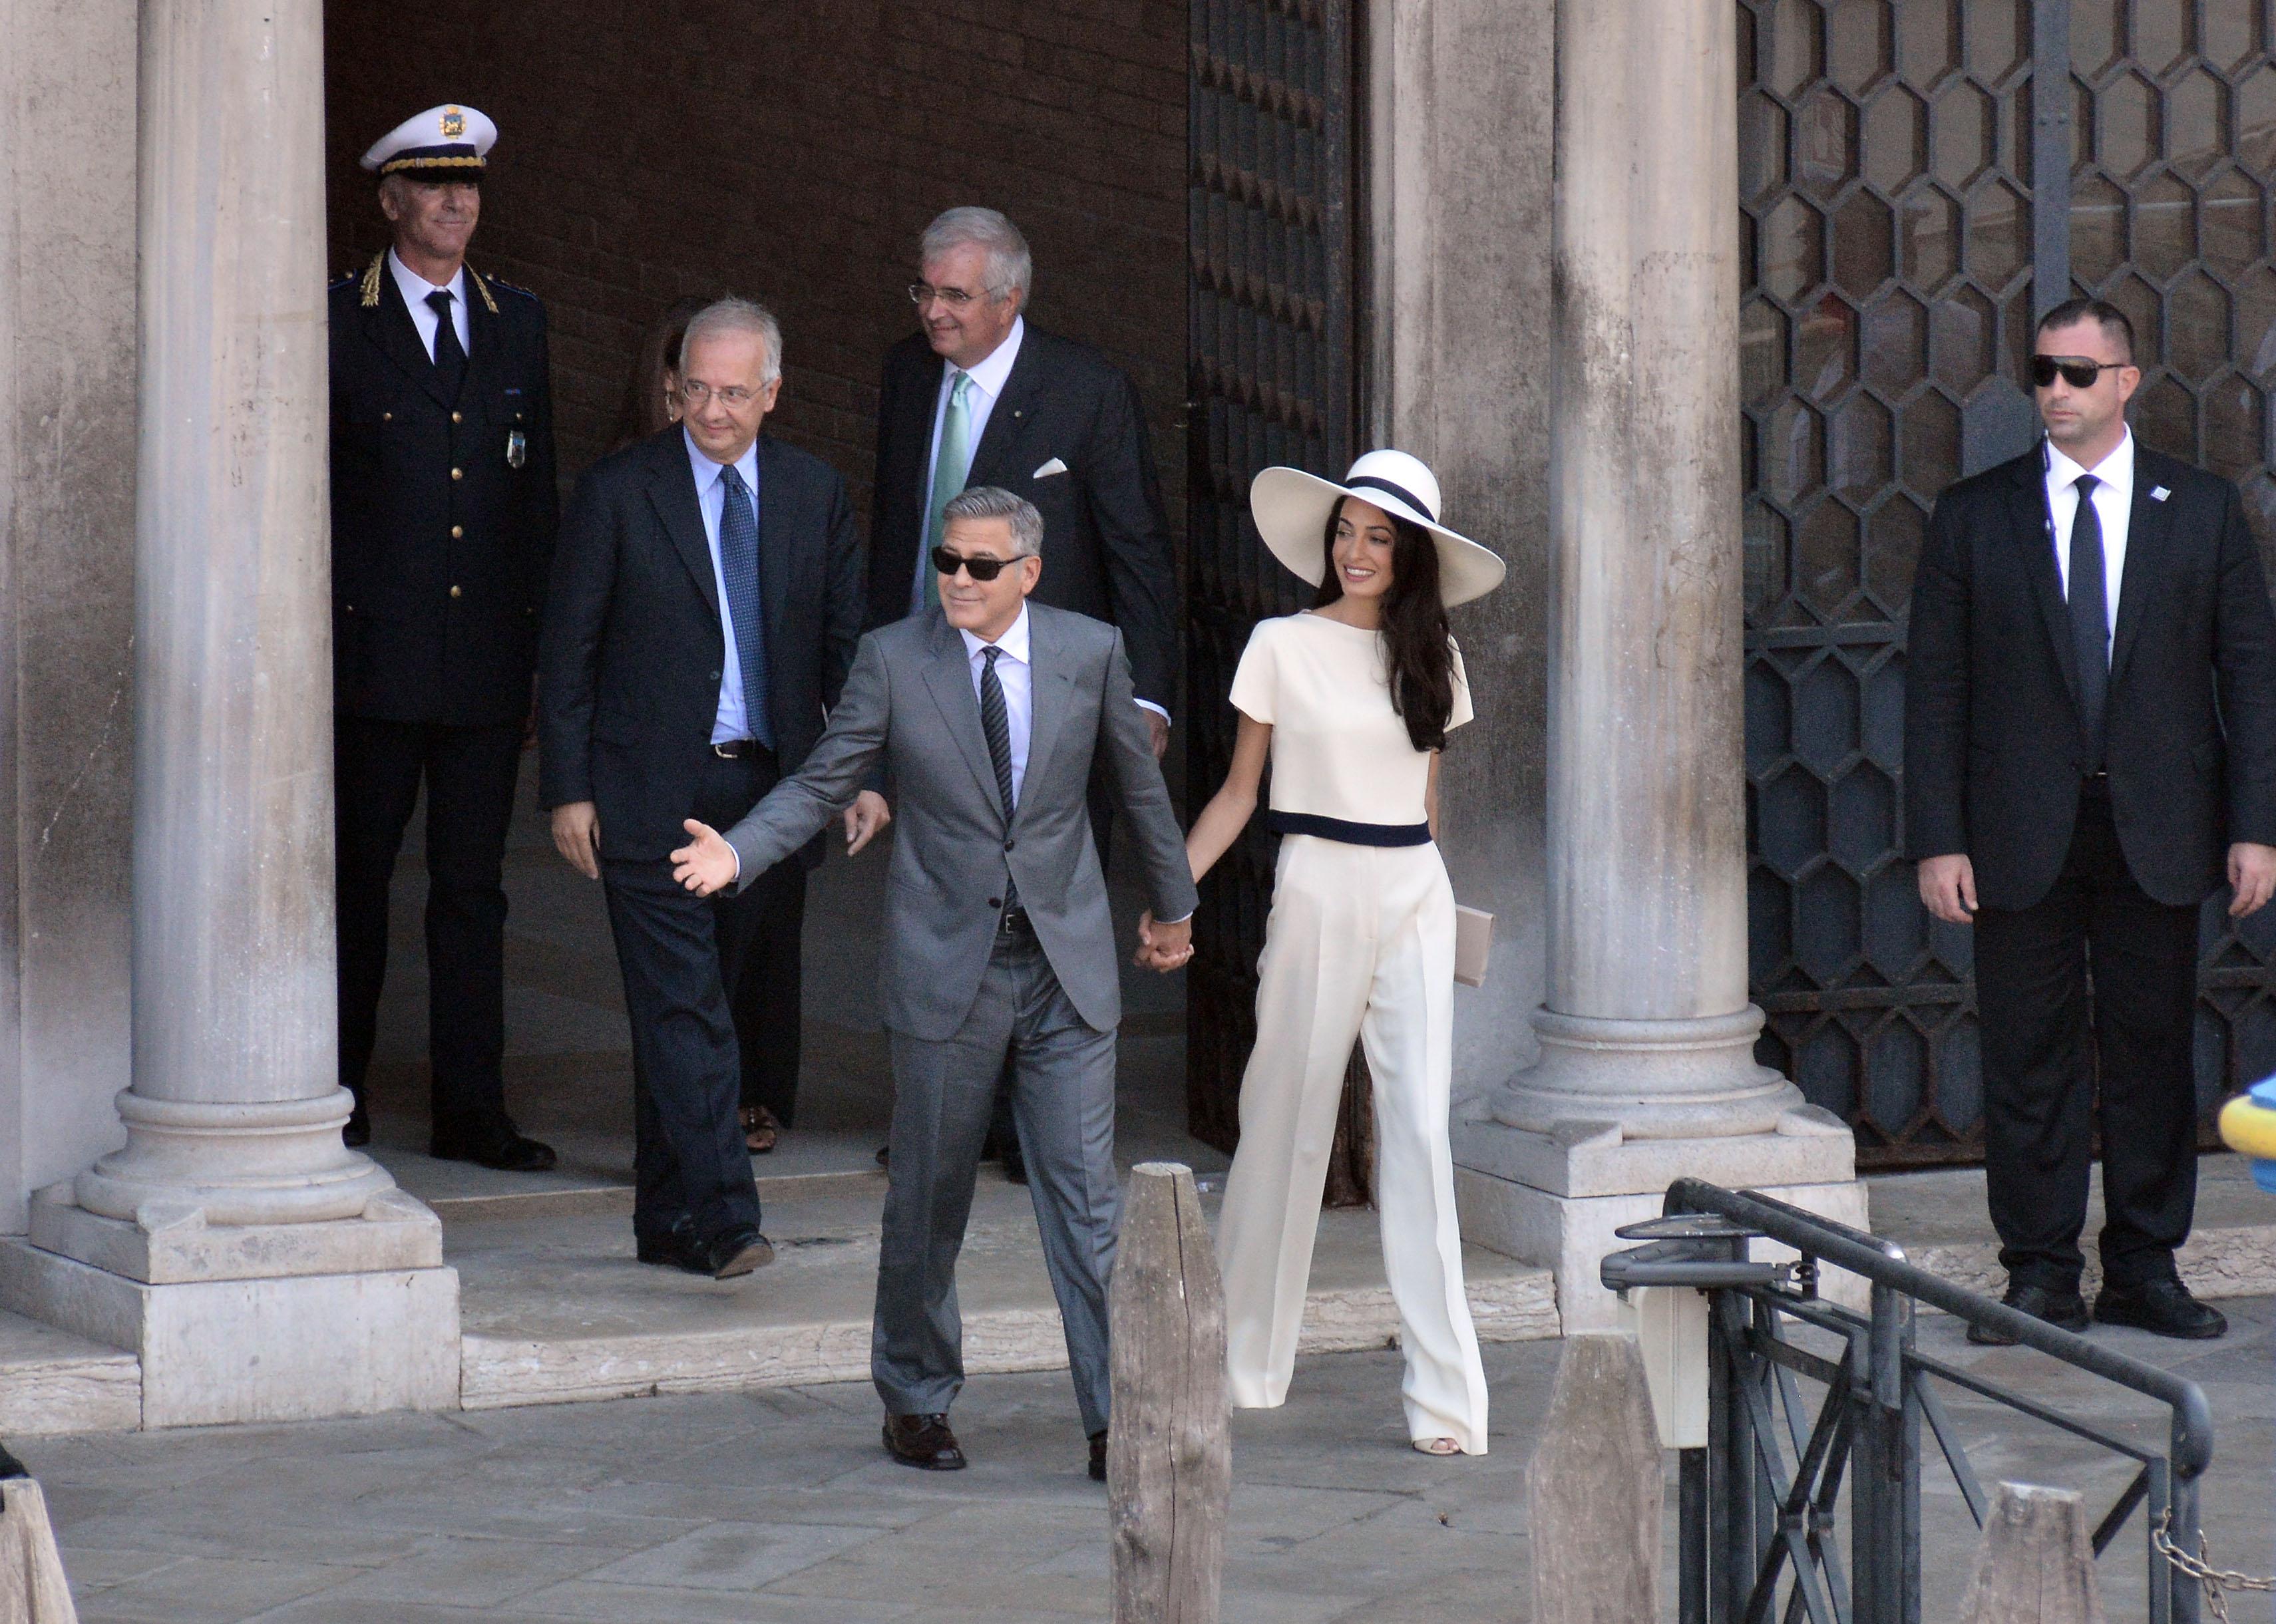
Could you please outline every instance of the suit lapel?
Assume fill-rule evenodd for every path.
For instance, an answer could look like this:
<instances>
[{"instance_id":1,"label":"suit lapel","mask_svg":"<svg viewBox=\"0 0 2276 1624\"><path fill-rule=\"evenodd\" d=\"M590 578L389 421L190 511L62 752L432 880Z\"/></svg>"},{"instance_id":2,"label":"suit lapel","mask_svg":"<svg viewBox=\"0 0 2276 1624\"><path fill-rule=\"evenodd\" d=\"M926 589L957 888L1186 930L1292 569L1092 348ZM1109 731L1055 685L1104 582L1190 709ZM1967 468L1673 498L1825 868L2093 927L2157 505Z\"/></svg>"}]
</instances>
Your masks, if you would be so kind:
<instances>
[{"instance_id":1,"label":"suit lapel","mask_svg":"<svg viewBox=\"0 0 2276 1624\"><path fill-rule=\"evenodd\" d=\"M1030 736L1020 808L1022 812L1032 797L1028 792L1042 782L1042 776L1071 708L1073 684L1054 616L1031 601L1028 607L1030 648Z\"/></svg>"},{"instance_id":2,"label":"suit lapel","mask_svg":"<svg viewBox=\"0 0 2276 1624\"><path fill-rule=\"evenodd\" d=\"M2022 550L2024 570L2033 596L2037 601L2052 648L2075 706L2079 704L2079 681L2067 606L2054 554L2053 535L2039 452L2016 459L2014 480L2007 495L2012 533Z\"/></svg>"},{"instance_id":3,"label":"suit lapel","mask_svg":"<svg viewBox=\"0 0 2276 1624\"><path fill-rule=\"evenodd\" d=\"M367 331L376 347L442 406L447 409L455 404L443 390L434 363L421 341L391 266L383 263L379 270L380 295L378 306L363 311Z\"/></svg>"},{"instance_id":4,"label":"suit lapel","mask_svg":"<svg viewBox=\"0 0 2276 1624\"><path fill-rule=\"evenodd\" d=\"M683 430L674 427L656 438L648 491L668 538L701 592L716 621L720 613L717 589Z\"/></svg>"},{"instance_id":5,"label":"suit lapel","mask_svg":"<svg viewBox=\"0 0 2276 1624\"><path fill-rule=\"evenodd\" d=\"M778 443L762 435L759 442L760 491L758 514L760 531L760 583L768 654L770 663L780 659L778 652L785 648L786 604L793 576L792 538L798 532L791 518L785 461Z\"/></svg>"},{"instance_id":6,"label":"suit lapel","mask_svg":"<svg viewBox=\"0 0 2276 1624\"><path fill-rule=\"evenodd\" d=\"M2164 567L2170 535L2172 502L2152 499L2151 490L2168 487L2170 481L2161 484L2154 456L2141 449L2137 441L2125 560L2121 574L2118 613L2113 645L2110 678L2113 688L2125 667L2145 615L2166 571Z\"/></svg>"},{"instance_id":7,"label":"suit lapel","mask_svg":"<svg viewBox=\"0 0 2276 1624\"><path fill-rule=\"evenodd\" d=\"M1004 814L982 729L967 654L960 635L937 612L933 612L933 653L926 666L925 677L953 739L969 767L987 804Z\"/></svg>"},{"instance_id":8,"label":"suit lapel","mask_svg":"<svg viewBox=\"0 0 2276 1624\"><path fill-rule=\"evenodd\" d=\"M1036 359L1036 331L1030 327L1026 331L1003 392L991 409L986 427L971 459L966 482L967 488L982 485L1006 485L1014 481L1005 477L1003 467L1023 426L1026 413L1033 407L1041 388Z\"/></svg>"}]
</instances>

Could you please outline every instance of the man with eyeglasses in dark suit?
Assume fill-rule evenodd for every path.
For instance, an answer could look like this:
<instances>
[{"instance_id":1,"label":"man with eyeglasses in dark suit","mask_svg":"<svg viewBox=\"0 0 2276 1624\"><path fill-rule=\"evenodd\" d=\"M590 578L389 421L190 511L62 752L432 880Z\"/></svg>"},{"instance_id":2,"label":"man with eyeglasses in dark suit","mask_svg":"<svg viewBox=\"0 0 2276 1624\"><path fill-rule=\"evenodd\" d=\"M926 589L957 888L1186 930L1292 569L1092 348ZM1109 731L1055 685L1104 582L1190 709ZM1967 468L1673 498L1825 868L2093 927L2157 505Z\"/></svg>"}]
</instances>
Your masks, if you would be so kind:
<instances>
[{"instance_id":1,"label":"man with eyeglasses in dark suit","mask_svg":"<svg viewBox=\"0 0 2276 1624\"><path fill-rule=\"evenodd\" d=\"M1172 540L1139 394L1128 375L1092 346L1039 329L1024 318L1033 277L1032 253L1019 229L996 209L960 206L934 218L920 239L920 279L909 288L922 327L887 352L881 384L869 559L868 628L938 608L937 578L927 560L942 540L945 505L966 487L1002 487L1036 505L1043 521L1043 571L1036 601L1102 620L1122 631L1136 694L1157 759L1167 751L1178 666L1178 585ZM1006 1105L1000 1105L989 1146L1014 1182L1024 1182L1024 1162ZM1089 812L1102 866L1109 858L1115 799L1103 782L1093 784Z\"/></svg>"},{"instance_id":2,"label":"man with eyeglasses in dark suit","mask_svg":"<svg viewBox=\"0 0 2276 1624\"><path fill-rule=\"evenodd\" d=\"M2240 493L2231 482L2136 443L2124 411L2140 381L2128 317L2101 300L2070 299L2039 319L2030 370L2046 437L2024 456L1955 485L1940 496L1919 559L1911 603L1905 742L1907 841L1924 905L1940 921L1973 927L1986 1135L1987 1192L2013 1307L2074 1332L2090 1323L2081 1286L2092 1133L2101 1129L2105 1212L2095 1319L2185 1339L2220 1336L2227 1321L2183 1287L2174 1262L2193 1221L2197 1112L2192 1045L2200 903L2227 886L2232 919L2257 912L2276 889L2276 623ZM2008 1340L1979 1326L1971 1341Z\"/></svg>"}]
</instances>

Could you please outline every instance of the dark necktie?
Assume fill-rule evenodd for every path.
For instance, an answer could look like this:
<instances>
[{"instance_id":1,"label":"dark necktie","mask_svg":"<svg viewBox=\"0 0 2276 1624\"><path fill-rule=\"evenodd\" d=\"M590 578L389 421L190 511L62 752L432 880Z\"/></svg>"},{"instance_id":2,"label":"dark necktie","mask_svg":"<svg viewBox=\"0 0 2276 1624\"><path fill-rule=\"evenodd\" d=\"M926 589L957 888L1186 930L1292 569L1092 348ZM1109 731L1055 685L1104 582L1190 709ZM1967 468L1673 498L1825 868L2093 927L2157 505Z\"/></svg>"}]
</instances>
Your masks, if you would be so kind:
<instances>
[{"instance_id":1,"label":"dark necktie","mask_svg":"<svg viewBox=\"0 0 2276 1624\"><path fill-rule=\"evenodd\" d=\"M2102 532L2098 514L2091 499L2098 478L2089 473L2076 480L2077 506L2070 533L2068 566L2068 602L2079 682L2080 711L2090 774L2103 770L2105 754L2105 718L2109 671L2109 638L2106 576Z\"/></svg>"},{"instance_id":2,"label":"dark necktie","mask_svg":"<svg viewBox=\"0 0 2276 1624\"><path fill-rule=\"evenodd\" d=\"M459 339L451 313L452 294L440 290L427 294L426 302L436 313L437 320L433 358L441 386L447 397L456 399L464 378L467 359Z\"/></svg>"},{"instance_id":3,"label":"dark necktie","mask_svg":"<svg viewBox=\"0 0 2276 1624\"><path fill-rule=\"evenodd\" d=\"M770 717L765 637L758 556L758 531L752 495L733 465L721 469L722 509L719 531L721 564L736 646L734 652L742 676L747 724L750 736L771 750L774 743Z\"/></svg>"},{"instance_id":4,"label":"dark necktie","mask_svg":"<svg viewBox=\"0 0 2276 1624\"><path fill-rule=\"evenodd\" d=\"M980 703L983 729L1008 829L1015 810L1009 721L1005 699L996 667L1003 650L993 645L982 648L983 666L980 680ZM1016 884L1006 873L1005 910L1017 907Z\"/></svg>"}]
</instances>

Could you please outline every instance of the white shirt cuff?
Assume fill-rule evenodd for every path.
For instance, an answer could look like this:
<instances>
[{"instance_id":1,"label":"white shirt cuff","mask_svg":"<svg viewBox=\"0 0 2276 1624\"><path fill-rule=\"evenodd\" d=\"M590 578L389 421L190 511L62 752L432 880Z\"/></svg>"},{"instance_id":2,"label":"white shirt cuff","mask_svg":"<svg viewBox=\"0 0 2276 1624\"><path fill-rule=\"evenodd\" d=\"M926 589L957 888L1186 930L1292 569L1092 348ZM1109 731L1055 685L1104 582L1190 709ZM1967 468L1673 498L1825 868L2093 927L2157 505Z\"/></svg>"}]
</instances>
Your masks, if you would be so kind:
<instances>
[{"instance_id":1,"label":"white shirt cuff","mask_svg":"<svg viewBox=\"0 0 2276 1624\"><path fill-rule=\"evenodd\" d=\"M1155 923L1172 925L1187 923L1195 916L1190 911L1186 915L1172 920L1158 920Z\"/></svg>"},{"instance_id":2,"label":"white shirt cuff","mask_svg":"<svg viewBox=\"0 0 2276 1624\"><path fill-rule=\"evenodd\" d=\"M1165 723L1170 723L1172 720L1170 714L1164 706L1142 698L1135 698L1135 703L1142 707L1161 717Z\"/></svg>"}]
</instances>

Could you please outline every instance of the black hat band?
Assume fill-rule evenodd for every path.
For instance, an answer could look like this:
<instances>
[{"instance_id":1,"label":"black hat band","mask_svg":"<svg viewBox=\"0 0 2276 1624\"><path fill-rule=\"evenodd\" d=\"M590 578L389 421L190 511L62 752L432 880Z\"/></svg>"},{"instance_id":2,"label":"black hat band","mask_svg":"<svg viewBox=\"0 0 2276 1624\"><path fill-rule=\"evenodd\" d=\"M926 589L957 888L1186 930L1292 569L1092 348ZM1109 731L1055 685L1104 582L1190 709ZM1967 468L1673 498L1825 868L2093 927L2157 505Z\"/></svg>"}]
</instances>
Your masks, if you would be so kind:
<instances>
[{"instance_id":1,"label":"black hat band","mask_svg":"<svg viewBox=\"0 0 2276 1624\"><path fill-rule=\"evenodd\" d=\"M1372 475L1362 475L1350 478L1345 482L1348 489L1372 488L1393 496L1412 509L1428 516L1427 522L1434 525L1438 523L1430 504L1418 499L1415 495L1392 482Z\"/></svg>"}]
</instances>

